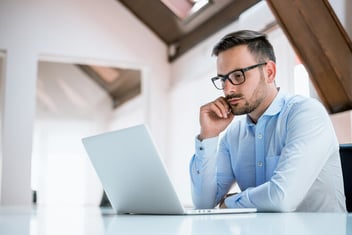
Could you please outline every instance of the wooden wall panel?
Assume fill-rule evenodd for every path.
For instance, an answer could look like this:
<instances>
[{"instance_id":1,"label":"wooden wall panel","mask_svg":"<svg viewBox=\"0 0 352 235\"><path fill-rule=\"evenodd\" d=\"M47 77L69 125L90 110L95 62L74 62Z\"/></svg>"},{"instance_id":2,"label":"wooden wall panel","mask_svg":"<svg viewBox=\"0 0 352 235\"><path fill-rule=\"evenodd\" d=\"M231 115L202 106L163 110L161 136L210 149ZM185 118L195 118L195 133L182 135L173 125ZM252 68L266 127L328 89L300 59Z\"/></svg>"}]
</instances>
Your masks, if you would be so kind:
<instances>
[{"instance_id":1,"label":"wooden wall panel","mask_svg":"<svg viewBox=\"0 0 352 235\"><path fill-rule=\"evenodd\" d=\"M336 113L352 109L352 45L351 40L340 23L329 3L327 0L317 0L312 1L302 0L266 0L276 18L295 50L307 69L313 84L326 108L331 113Z\"/></svg>"}]
</instances>

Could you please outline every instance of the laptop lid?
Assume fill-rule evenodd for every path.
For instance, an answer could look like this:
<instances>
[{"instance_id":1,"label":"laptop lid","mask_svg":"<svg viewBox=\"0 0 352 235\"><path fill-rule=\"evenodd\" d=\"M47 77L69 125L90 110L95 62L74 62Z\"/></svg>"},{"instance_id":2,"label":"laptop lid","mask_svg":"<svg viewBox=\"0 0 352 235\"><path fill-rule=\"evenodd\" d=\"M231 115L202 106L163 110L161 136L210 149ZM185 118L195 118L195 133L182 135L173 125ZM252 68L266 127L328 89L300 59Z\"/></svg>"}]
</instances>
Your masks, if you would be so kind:
<instances>
[{"instance_id":1,"label":"laptop lid","mask_svg":"<svg viewBox=\"0 0 352 235\"><path fill-rule=\"evenodd\" d=\"M118 213L157 214L183 214L184 210L168 175L155 145L145 125L140 125L120 130L108 132L101 134L81 139L93 166L114 209Z\"/></svg>"},{"instance_id":2,"label":"laptop lid","mask_svg":"<svg viewBox=\"0 0 352 235\"><path fill-rule=\"evenodd\" d=\"M168 175L166 169L154 143L147 127L143 124L115 131L107 132L99 135L83 138L82 141L94 168L100 180L114 210L119 214L127 213L134 214L183 214L187 215L202 214L250 213L256 212L256 208L204 209L184 209L180 201Z\"/></svg>"}]
</instances>

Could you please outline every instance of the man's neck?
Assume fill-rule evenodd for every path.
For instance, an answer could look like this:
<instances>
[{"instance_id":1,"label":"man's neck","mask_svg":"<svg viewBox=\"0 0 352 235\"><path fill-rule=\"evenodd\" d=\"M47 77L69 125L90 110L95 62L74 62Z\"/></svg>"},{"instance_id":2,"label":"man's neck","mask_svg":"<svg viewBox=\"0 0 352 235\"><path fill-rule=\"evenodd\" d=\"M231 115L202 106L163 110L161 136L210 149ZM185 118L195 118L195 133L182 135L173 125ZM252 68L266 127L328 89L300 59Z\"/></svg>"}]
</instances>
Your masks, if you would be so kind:
<instances>
[{"instance_id":1,"label":"man's neck","mask_svg":"<svg viewBox=\"0 0 352 235\"><path fill-rule=\"evenodd\" d=\"M255 125L259 119L268 108L271 104L275 98L279 91L278 87L277 89L276 87L275 90L270 91L268 95L258 107L252 112L248 114L248 116L252 121Z\"/></svg>"}]
</instances>

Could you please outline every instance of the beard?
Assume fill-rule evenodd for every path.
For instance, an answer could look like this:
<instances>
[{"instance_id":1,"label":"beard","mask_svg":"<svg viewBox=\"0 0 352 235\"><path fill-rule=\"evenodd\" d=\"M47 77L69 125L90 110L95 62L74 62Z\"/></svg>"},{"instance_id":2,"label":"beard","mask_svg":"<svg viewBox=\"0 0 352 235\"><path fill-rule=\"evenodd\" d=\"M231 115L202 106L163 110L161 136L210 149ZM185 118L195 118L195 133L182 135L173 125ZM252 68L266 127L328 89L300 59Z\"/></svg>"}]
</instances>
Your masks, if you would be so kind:
<instances>
[{"instance_id":1,"label":"beard","mask_svg":"<svg viewBox=\"0 0 352 235\"><path fill-rule=\"evenodd\" d=\"M239 115L248 114L252 112L258 108L265 98L266 97L265 86L264 78L262 75L260 81L257 85L253 92L251 97L247 100L243 94L234 94L226 95L226 100L228 100L232 98L241 98L244 103L238 102L240 103L232 104L229 101L228 103L231 109L231 113L234 115Z\"/></svg>"},{"instance_id":2,"label":"beard","mask_svg":"<svg viewBox=\"0 0 352 235\"><path fill-rule=\"evenodd\" d=\"M241 115L250 113L256 109L259 106L260 102L256 101L256 102L251 104L246 100L244 104L243 105L239 104L231 105L230 103L231 113L234 115Z\"/></svg>"}]
</instances>

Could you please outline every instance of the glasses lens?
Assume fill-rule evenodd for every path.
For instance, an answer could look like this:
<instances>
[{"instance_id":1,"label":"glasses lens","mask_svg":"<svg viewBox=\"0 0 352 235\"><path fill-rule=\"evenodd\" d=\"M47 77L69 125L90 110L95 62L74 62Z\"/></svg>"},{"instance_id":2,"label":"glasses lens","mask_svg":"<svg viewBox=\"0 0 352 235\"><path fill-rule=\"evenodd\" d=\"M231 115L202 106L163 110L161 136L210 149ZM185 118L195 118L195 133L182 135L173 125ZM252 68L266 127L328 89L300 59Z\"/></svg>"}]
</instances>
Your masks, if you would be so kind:
<instances>
[{"instance_id":1,"label":"glasses lens","mask_svg":"<svg viewBox=\"0 0 352 235\"><path fill-rule=\"evenodd\" d=\"M242 71L234 71L233 73L229 74L229 79L231 80L232 84L237 85L243 83L245 79L244 75Z\"/></svg>"},{"instance_id":2,"label":"glasses lens","mask_svg":"<svg viewBox=\"0 0 352 235\"><path fill-rule=\"evenodd\" d=\"M239 85L243 83L244 83L245 79L244 73L240 70L237 70L231 73L227 76L226 77L220 76L212 78L212 81L214 85L217 89L223 90L225 86L226 80L230 80L228 81L233 85Z\"/></svg>"}]
</instances>

